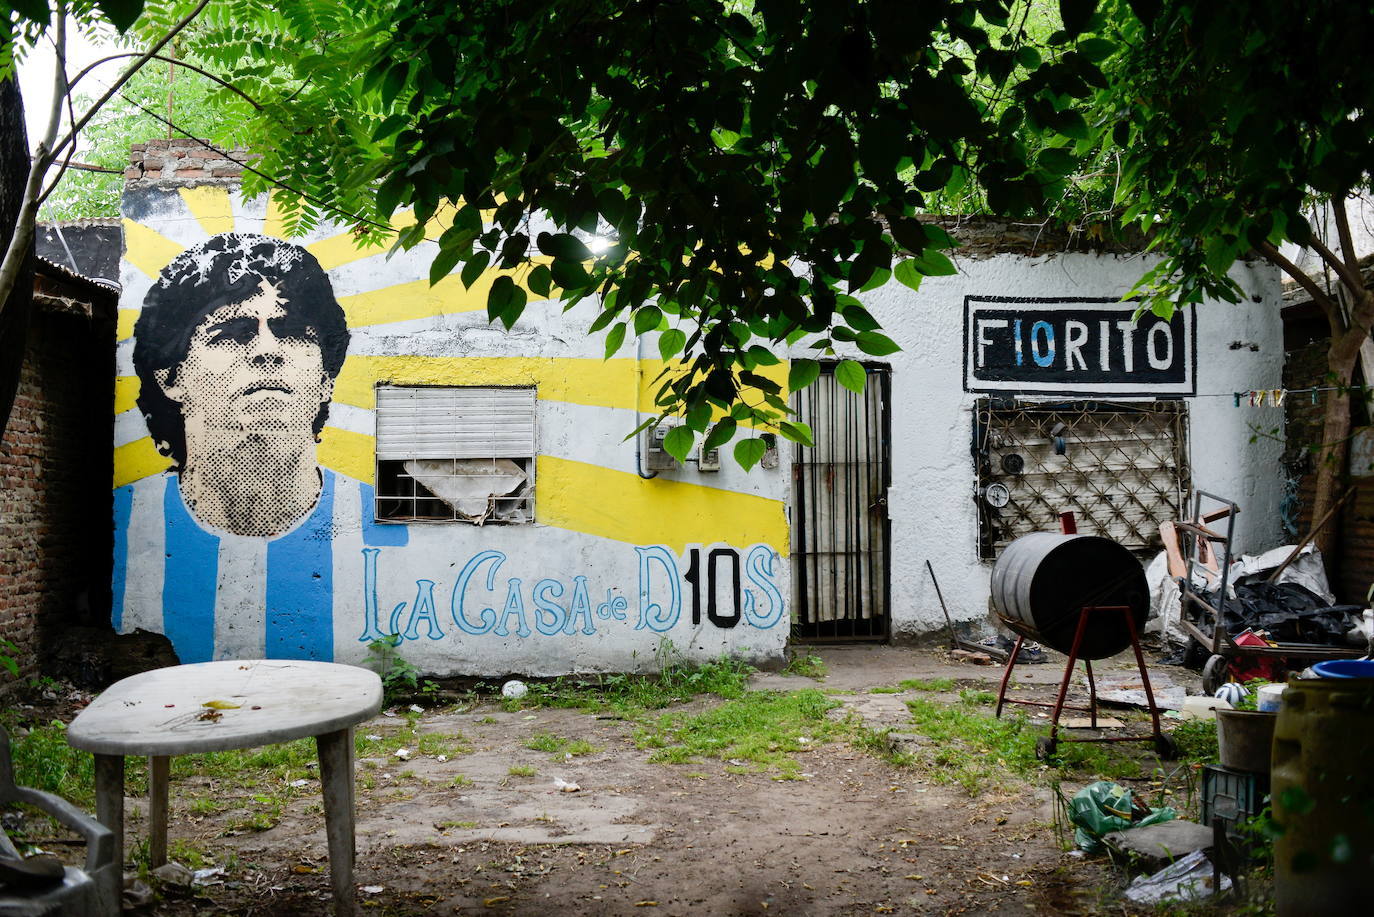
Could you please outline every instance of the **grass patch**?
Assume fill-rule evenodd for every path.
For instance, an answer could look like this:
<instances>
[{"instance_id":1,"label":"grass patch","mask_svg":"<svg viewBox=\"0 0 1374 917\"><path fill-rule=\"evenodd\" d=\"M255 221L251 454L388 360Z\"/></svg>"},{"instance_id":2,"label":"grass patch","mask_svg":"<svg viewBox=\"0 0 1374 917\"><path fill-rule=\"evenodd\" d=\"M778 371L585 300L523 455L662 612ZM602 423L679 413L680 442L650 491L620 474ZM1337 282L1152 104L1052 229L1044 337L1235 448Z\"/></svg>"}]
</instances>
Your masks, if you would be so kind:
<instances>
[{"instance_id":1,"label":"grass patch","mask_svg":"<svg viewBox=\"0 0 1374 917\"><path fill-rule=\"evenodd\" d=\"M1172 726L1171 735L1178 746L1181 760L1190 760L1205 764L1218 763L1217 727L1214 720L1193 719L1178 721Z\"/></svg>"},{"instance_id":2,"label":"grass patch","mask_svg":"<svg viewBox=\"0 0 1374 917\"><path fill-rule=\"evenodd\" d=\"M660 652L661 668L657 674L647 675L623 674L608 675L594 682L569 676L542 682L528 682L529 693L520 698L503 698L501 704L509 712L544 707L576 709L591 713L611 712L631 720L648 711L687 701L700 694L714 694L727 699L741 697L753 668L728 655L704 664L689 664L673 658L675 654L670 648Z\"/></svg>"},{"instance_id":3,"label":"grass patch","mask_svg":"<svg viewBox=\"0 0 1374 917\"><path fill-rule=\"evenodd\" d=\"M475 785L475 781L463 774L458 774L451 778L448 784L450 787L459 788L469 787Z\"/></svg>"},{"instance_id":4,"label":"grass patch","mask_svg":"<svg viewBox=\"0 0 1374 917\"><path fill-rule=\"evenodd\" d=\"M827 666L821 657L808 653L793 653L786 664L781 674L806 677L819 680L825 678L828 673Z\"/></svg>"},{"instance_id":5,"label":"grass patch","mask_svg":"<svg viewBox=\"0 0 1374 917\"><path fill-rule=\"evenodd\" d=\"M635 742L640 749L652 749L651 762L681 764L712 758L739 763L730 766L744 772L776 772L783 779L797 779L801 765L791 756L849 732L850 726L830 720L825 713L838 704L814 688L790 693L753 692L697 715L669 714L636 729Z\"/></svg>"},{"instance_id":6,"label":"grass patch","mask_svg":"<svg viewBox=\"0 0 1374 917\"><path fill-rule=\"evenodd\" d=\"M950 691L956 686L953 678L933 678L931 679L907 679L900 682L899 687L905 691L940 692Z\"/></svg>"},{"instance_id":7,"label":"grass patch","mask_svg":"<svg viewBox=\"0 0 1374 917\"><path fill-rule=\"evenodd\" d=\"M508 770L508 775L514 777L535 777L538 771L533 766L525 765L513 765Z\"/></svg>"},{"instance_id":8,"label":"grass patch","mask_svg":"<svg viewBox=\"0 0 1374 917\"><path fill-rule=\"evenodd\" d=\"M540 733L522 743L527 749L546 752L556 759L572 756L578 756L596 753L598 748L585 740L573 740L548 733Z\"/></svg>"},{"instance_id":9,"label":"grass patch","mask_svg":"<svg viewBox=\"0 0 1374 917\"><path fill-rule=\"evenodd\" d=\"M81 808L88 810L94 810L94 758L90 753L76 750L67 743L66 725L54 719L49 724L29 726L27 735L16 736L14 726L10 725L12 759L16 783L59 795Z\"/></svg>"}]
</instances>

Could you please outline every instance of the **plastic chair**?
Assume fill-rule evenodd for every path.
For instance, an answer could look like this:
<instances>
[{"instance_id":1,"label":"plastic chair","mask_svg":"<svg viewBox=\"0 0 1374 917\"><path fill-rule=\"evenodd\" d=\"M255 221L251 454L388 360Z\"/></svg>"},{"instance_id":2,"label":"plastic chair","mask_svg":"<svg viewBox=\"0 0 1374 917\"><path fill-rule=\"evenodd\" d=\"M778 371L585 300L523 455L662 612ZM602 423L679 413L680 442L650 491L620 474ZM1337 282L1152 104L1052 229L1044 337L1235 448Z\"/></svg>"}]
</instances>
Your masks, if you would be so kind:
<instances>
[{"instance_id":1,"label":"plastic chair","mask_svg":"<svg viewBox=\"0 0 1374 917\"><path fill-rule=\"evenodd\" d=\"M50 914L90 915L94 917L114 917L120 913L120 876L115 874L114 837L112 831L65 800L50 793L15 785L8 734L0 726L0 804L24 803L34 807L81 834L86 839L87 851L84 869L66 866L62 881L40 886L20 888L10 885L0 886L0 917L33 917ZM0 857L20 859L19 852L0 827Z\"/></svg>"}]
</instances>

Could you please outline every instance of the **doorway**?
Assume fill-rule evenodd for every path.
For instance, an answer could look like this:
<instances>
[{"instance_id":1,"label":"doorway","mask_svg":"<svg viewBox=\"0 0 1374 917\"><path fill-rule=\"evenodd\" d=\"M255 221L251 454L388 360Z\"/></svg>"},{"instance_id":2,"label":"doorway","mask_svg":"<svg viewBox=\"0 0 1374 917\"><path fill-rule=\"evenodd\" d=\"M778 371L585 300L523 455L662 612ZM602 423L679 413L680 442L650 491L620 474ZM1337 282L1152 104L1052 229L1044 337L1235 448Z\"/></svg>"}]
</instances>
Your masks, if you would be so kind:
<instances>
[{"instance_id":1,"label":"doorway","mask_svg":"<svg viewBox=\"0 0 1374 917\"><path fill-rule=\"evenodd\" d=\"M860 395L838 384L833 364L824 364L818 381L794 395L798 419L812 428L814 447L798 446L793 468L792 557L793 565L793 640L802 643L886 641L889 635L889 579L890 547L887 496L890 480L890 368L866 365L866 386Z\"/></svg>"}]
</instances>

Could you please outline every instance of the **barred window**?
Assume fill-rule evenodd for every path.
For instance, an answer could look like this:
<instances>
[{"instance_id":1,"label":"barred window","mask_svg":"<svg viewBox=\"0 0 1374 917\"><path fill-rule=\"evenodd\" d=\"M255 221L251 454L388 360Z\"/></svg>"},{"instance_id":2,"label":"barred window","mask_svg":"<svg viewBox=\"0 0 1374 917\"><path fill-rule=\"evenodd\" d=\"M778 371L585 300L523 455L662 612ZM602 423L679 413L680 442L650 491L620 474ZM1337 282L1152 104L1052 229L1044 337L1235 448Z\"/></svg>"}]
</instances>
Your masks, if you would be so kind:
<instances>
[{"instance_id":1,"label":"barred window","mask_svg":"<svg viewBox=\"0 0 1374 917\"><path fill-rule=\"evenodd\" d=\"M1187 457L1187 407L1182 401L1108 402L1104 401L1028 402L979 399L975 413L973 452L977 470L980 557L993 558L1011 540L1034 531L1059 531L1059 513L1073 511L1080 533L1106 536L1137 552L1159 550L1158 523L1180 518L1191 485Z\"/></svg>"},{"instance_id":2,"label":"barred window","mask_svg":"<svg viewBox=\"0 0 1374 917\"><path fill-rule=\"evenodd\" d=\"M376 519L394 522L463 522L480 525L533 522L536 393L534 387L411 387L379 386L376 391Z\"/></svg>"}]
</instances>

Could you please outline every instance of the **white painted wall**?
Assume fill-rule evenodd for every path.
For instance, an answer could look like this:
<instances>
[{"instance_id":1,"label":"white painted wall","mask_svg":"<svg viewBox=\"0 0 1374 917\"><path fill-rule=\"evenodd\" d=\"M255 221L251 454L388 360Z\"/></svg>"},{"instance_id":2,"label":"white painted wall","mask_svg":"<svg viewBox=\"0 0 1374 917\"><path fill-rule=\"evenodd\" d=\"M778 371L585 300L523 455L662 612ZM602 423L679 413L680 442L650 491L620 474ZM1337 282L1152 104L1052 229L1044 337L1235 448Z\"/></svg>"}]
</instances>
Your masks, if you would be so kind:
<instances>
[{"instance_id":1,"label":"white painted wall","mask_svg":"<svg viewBox=\"0 0 1374 917\"><path fill-rule=\"evenodd\" d=\"M965 295L1096 298L1124 296L1152 262L1148 258L1072 254L1033 258L1007 254L984 258L955 257L959 275L926 279L917 293L893 281L861 297L903 351L886 358L892 369L893 480L889 500L892 536L893 637L910 636L944 628L943 617L924 562L929 559L955 619L987 622L991 562L978 559L974 463L969 451L973 406L979 395L963 391L962 345ZM1232 392L1280 387L1283 356L1278 271L1259 264L1238 268L1234 275L1252 299L1242 304L1207 303L1197 310L1197 396L1188 398L1190 458L1193 486L1231 498L1243 507L1237 522L1237 549L1251 553L1279 544L1280 442L1254 433L1282 426L1282 409L1235 407ZM855 349L845 355L862 358Z\"/></svg>"}]
</instances>

